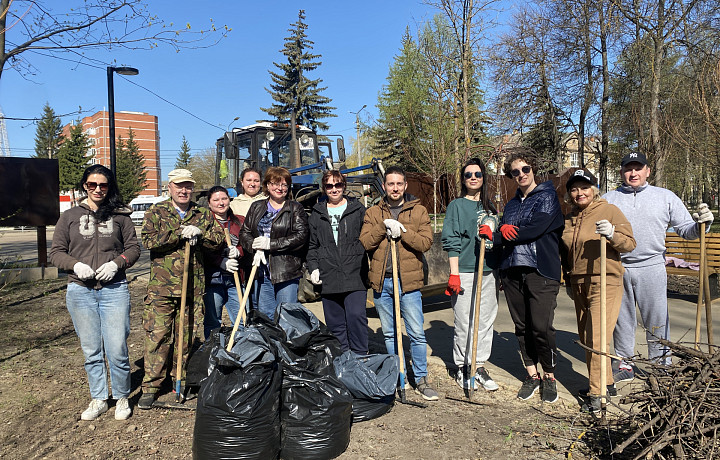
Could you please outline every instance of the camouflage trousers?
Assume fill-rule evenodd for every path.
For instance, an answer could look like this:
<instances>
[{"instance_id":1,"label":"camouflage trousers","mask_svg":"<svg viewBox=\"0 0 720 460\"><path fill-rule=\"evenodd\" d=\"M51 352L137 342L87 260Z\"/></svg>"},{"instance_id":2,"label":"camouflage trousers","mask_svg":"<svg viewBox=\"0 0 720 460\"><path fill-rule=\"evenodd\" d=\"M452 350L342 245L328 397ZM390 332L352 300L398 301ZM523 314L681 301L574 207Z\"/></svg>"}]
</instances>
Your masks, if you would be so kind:
<instances>
[{"instance_id":1,"label":"camouflage trousers","mask_svg":"<svg viewBox=\"0 0 720 460\"><path fill-rule=\"evenodd\" d=\"M177 360L177 349L175 337L178 337L180 323L176 319L179 315L181 301L180 297L159 296L148 293L145 299L145 304L143 314L143 325L146 335L144 342L144 375L142 385L143 392L150 393L157 392L166 377L169 367L171 377L176 381L176 363L169 360ZM187 299L185 311L182 351L183 355L183 368L181 374L181 382L185 380L189 351L203 322L203 301L201 295Z\"/></svg>"}]
</instances>

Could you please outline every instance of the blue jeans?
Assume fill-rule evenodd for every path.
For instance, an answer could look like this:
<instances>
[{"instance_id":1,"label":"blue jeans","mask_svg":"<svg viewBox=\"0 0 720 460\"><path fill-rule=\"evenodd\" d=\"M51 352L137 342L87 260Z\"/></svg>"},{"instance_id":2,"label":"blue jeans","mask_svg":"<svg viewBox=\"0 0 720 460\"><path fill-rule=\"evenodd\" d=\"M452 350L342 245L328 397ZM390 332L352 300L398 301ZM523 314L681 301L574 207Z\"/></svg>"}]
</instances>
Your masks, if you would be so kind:
<instances>
[{"instance_id":1,"label":"blue jeans","mask_svg":"<svg viewBox=\"0 0 720 460\"><path fill-rule=\"evenodd\" d=\"M74 283L68 285L66 296L66 303L85 358L84 366L88 376L89 387L92 399L108 400L107 372L105 365L105 355L109 364L112 390L115 399L129 396L131 389L131 369L128 355L127 340L130 329L130 297L127 282L105 285L102 289L96 290Z\"/></svg>"},{"instance_id":2,"label":"blue jeans","mask_svg":"<svg viewBox=\"0 0 720 460\"><path fill-rule=\"evenodd\" d=\"M207 340L212 330L220 327L222 318L222 310L224 305L233 326L239 313L239 302L236 287L234 286L212 285L207 287L203 298L205 307L204 326L204 335Z\"/></svg>"},{"instance_id":3,"label":"blue jeans","mask_svg":"<svg viewBox=\"0 0 720 460\"><path fill-rule=\"evenodd\" d=\"M410 352L412 360L412 367L416 383L423 377L427 376L427 344L424 332L424 320L421 294L419 290L404 293L399 285L400 293L400 313L405 322L406 330L410 340ZM383 288L380 293L374 292L374 303L379 316L388 354L396 354L393 285L392 278L384 278ZM401 357L404 361L404 352Z\"/></svg>"},{"instance_id":4,"label":"blue jeans","mask_svg":"<svg viewBox=\"0 0 720 460\"><path fill-rule=\"evenodd\" d=\"M292 303L297 303L297 294L299 282L299 278L275 284L271 283L270 279L262 277L253 281L253 290L250 295L252 308L257 309L273 321L277 305L283 302Z\"/></svg>"}]
</instances>

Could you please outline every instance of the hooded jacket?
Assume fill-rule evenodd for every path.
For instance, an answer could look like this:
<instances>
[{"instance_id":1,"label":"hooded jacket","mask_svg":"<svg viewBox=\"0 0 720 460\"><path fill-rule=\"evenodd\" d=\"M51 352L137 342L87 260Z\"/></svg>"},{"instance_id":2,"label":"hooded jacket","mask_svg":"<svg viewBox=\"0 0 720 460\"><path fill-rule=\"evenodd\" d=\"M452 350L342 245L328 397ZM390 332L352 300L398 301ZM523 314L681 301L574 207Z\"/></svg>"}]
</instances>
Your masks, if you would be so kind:
<instances>
[{"instance_id":1,"label":"hooded jacket","mask_svg":"<svg viewBox=\"0 0 720 460\"><path fill-rule=\"evenodd\" d=\"M630 186L624 185L607 193L603 196L608 202L617 206L625 215L635 232L640 236L637 240L637 246L633 251L622 254L621 259L624 266L629 267L640 267L665 263L665 238L668 226L672 226L680 237L691 240L699 237L699 226L692 218L682 201L671 190L646 184L636 189Z\"/></svg>"},{"instance_id":2,"label":"hooded jacket","mask_svg":"<svg viewBox=\"0 0 720 460\"><path fill-rule=\"evenodd\" d=\"M404 203L398 217L398 221L406 228L396 245L398 252L399 276L402 292L409 292L422 288L424 284L423 253L429 250L433 241L433 237L428 212L413 195L406 194ZM386 232L384 219L393 219L386 197L380 202L367 210L360 236L361 243L368 252L371 259L369 278L372 288L377 292L381 292L384 280L390 245Z\"/></svg>"},{"instance_id":3,"label":"hooded jacket","mask_svg":"<svg viewBox=\"0 0 720 460\"><path fill-rule=\"evenodd\" d=\"M94 289L100 289L105 285L123 281L126 277L125 270L134 264L140 256L140 245L137 239L134 225L130 217L132 210L126 207L116 208L106 222L97 222L95 214L87 204L87 200L83 200L80 205L63 212L56 224L49 256L53 265L68 272L68 281ZM88 265L96 271L100 266L109 261L116 262L118 271L112 279L106 282L101 282L95 279L80 280L72 270L77 261Z\"/></svg>"},{"instance_id":4,"label":"hooded jacket","mask_svg":"<svg viewBox=\"0 0 720 460\"><path fill-rule=\"evenodd\" d=\"M526 267L535 268L541 276L559 281L561 269L559 253L559 242L564 223L560 206L554 186L549 180L538 185L523 199L519 189L511 200L506 204L500 225L509 224L517 226L517 238L511 241L503 239L498 229L494 235L493 242L502 244L502 259L500 267L502 271L514 267Z\"/></svg>"},{"instance_id":5,"label":"hooded jacket","mask_svg":"<svg viewBox=\"0 0 720 460\"><path fill-rule=\"evenodd\" d=\"M602 199L591 203L583 210L575 210L567 215L565 219L565 226L562 236L563 247L562 253L563 270L567 279L568 274L575 283L582 283L586 281L599 282L601 269L600 250L600 235L596 233L596 222L605 219L615 226L613 238L607 241L608 246L606 253L607 281L609 285L622 285L624 269L620 259L620 254L632 251L636 246L631 225L620 210L615 206Z\"/></svg>"},{"instance_id":6,"label":"hooded jacket","mask_svg":"<svg viewBox=\"0 0 720 460\"><path fill-rule=\"evenodd\" d=\"M260 192L260 193L252 197L250 197L245 194L244 193L234 198L230 203L230 208L236 216L241 217L246 216L250 206L254 202L260 200L268 198L264 193Z\"/></svg>"},{"instance_id":7,"label":"hooded jacket","mask_svg":"<svg viewBox=\"0 0 720 460\"><path fill-rule=\"evenodd\" d=\"M265 254L269 269L272 285L300 278L302 274L302 266L306 253L306 247L309 235L307 215L301 204L288 198L273 220L270 232L270 249ZM253 240L259 236L258 224L267 210L268 199L264 199L253 202L248 211L239 236L242 247L249 254L254 255L255 251L252 247Z\"/></svg>"},{"instance_id":8,"label":"hooded jacket","mask_svg":"<svg viewBox=\"0 0 720 460\"><path fill-rule=\"evenodd\" d=\"M368 271L368 264L365 249L359 239L365 215L365 208L355 198L347 198L347 207L340 218L338 229L338 240L336 244L333 234L326 201L317 203L314 207L309 219L310 236L307 259L307 267L309 272L319 269L322 282L320 286L322 294L333 294L350 292L367 289L365 281Z\"/></svg>"}]
</instances>

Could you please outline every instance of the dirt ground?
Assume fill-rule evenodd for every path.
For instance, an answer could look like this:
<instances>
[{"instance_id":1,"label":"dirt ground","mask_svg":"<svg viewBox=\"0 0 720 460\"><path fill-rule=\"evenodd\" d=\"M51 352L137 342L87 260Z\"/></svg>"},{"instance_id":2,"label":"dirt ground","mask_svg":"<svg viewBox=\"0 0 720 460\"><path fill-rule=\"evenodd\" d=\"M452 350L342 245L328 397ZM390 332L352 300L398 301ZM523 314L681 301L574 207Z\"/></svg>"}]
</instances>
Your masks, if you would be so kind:
<instances>
[{"instance_id":1,"label":"dirt ground","mask_svg":"<svg viewBox=\"0 0 720 460\"><path fill-rule=\"evenodd\" d=\"M65 279L4 287L0 292L0 459L47 458L191 458L195 412L157 409L146 411L136 409L128 421L115 421L112 409L93 422L79 421L80 414L89 402L88 386L80 346L65 305ZM592 422L591 418L577 413L576 405L562 402L544 406L538 397L530 402L516 400L517 387L502 386L496 393L476 392L475 400L483 405L471 405L444 398L424 409L398 404L384 417L353 425L350 445L340 459L390 459L415 458L438 459L549 459L573 457L577 459L594 458L593 448L577 440ZM129 341L133 385L132 406L137 402L142 374L142 342L141 313L145 284L141 281L131 282L132 303L131 330ZM463 393L454 383L443 366L431 364L430 373L442 396L463 397ZM383 352L382 344L373 343L370 351Z\"/></svg>"}]
</instances>

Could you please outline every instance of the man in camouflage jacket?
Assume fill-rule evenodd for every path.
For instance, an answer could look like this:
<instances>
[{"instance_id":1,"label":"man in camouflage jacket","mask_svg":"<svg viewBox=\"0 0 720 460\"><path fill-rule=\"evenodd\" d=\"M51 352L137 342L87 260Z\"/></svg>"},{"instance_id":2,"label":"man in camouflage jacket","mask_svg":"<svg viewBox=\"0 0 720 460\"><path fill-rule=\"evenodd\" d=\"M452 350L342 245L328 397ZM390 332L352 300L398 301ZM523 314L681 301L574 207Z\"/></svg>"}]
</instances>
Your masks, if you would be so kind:
<instances>
[{"instance_id":1,"label":"man in camouflage jacket","mask_svg":"<svg viewBox=\"0 0 720 460\"><path fill-rule=\"evenodd\" d=\"M213 250L224 244L224 233L207 208L200 207L190 199L195 184L191 172L183 168L170 171L168 188L172 199L155 204L146 211L142 230L142 242L144 247L150 250L151 270L143 314L143 326L146 332L144 344L144 376L142 384L142 395L137 405L142 409L150 409L169 368L171 376L177 379L175 366L167 361L174 341L178 333L179 323L175 321L180 309L186 241L190 243L191 252L188 279L182 350L183 363L187 363L189 349L203 320L203 307L204 271L202 265L203 258L202 249ZM184 381L184 368L180 378Z\"/></svg>"}]
</instances>

